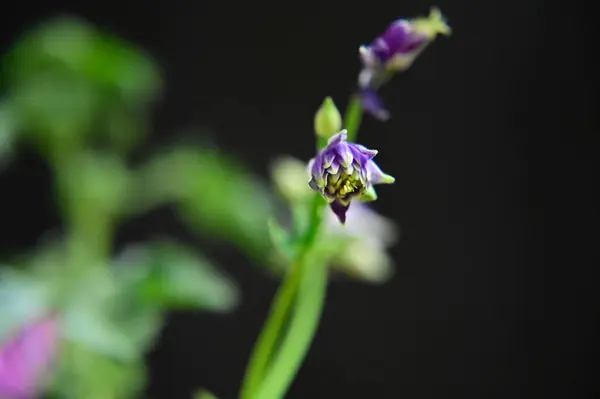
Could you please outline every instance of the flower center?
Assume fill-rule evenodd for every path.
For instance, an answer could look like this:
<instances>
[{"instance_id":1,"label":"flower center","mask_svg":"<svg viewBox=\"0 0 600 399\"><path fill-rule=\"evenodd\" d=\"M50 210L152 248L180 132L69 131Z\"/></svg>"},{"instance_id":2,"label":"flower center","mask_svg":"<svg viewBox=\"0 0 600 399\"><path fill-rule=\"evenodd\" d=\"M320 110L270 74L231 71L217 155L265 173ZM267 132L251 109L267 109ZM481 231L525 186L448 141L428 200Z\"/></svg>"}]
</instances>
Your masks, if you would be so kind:
<instances>
[{"instance_id":1,"label":"flower center","mask_svg":"<svg viewBox=\"0 0 600 399\"><path fill-rule=\"evenodd\" d=\"M333 175L328 176L326 190L331 195L341 199L347 199L350 195L362 192L366 188L364 184L358 176L358 171L355 170L353 174L350 174L343 172Z\"/></svg>"}]
</instances>

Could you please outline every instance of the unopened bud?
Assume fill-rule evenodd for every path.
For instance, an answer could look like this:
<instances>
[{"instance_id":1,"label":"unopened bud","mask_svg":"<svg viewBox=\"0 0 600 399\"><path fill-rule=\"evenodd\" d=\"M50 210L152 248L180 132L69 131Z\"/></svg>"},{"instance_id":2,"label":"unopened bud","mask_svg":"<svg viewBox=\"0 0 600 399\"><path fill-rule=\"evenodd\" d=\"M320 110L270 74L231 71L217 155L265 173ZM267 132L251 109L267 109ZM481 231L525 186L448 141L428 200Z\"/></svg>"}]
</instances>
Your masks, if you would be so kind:
<instances>
[{"instance_id":1,"label":"unopened bud","mask_svg":"<svg viewBox=\"0 0 600 399\"><path fill-rule=\"evenodd\" d=\"M342 118L331 97L326 97L316 114L314 120L314 128L317 135L325 138L329 138L340 131L342 127Z\"/></svg>"}]
</instances>

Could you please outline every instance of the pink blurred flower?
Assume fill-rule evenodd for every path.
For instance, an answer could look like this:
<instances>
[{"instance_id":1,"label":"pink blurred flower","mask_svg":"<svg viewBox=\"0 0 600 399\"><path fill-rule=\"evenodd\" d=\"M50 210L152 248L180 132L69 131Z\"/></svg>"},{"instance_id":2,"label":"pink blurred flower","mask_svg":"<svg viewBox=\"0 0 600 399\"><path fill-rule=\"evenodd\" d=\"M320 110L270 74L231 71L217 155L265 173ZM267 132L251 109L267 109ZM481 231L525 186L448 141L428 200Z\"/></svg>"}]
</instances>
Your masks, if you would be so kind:
<instances>
[{"instance_id":1,"label":"pink blurred flower","mask_svg":"<svg viewBox=\"0 0 600 399\"><path fill-rule=\"evenodd\" d=\"M27 326L6 341L0 344L0 399L33 399L48 376L50 367L56 355L58 340L58 321L56 317L50 316L39 320Z\"/></svg>"}]
</instances>

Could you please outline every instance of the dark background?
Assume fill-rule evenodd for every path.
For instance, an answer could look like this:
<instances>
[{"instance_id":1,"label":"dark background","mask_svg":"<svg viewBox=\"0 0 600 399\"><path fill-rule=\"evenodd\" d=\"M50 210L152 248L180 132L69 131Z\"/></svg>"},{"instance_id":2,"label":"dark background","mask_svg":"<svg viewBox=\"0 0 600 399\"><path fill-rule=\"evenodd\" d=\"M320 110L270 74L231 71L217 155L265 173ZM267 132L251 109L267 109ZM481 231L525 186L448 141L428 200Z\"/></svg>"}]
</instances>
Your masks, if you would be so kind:
<instances>
[{"instance_id":1,"label":"dark background","mask_svg":"<svg viewBox=\"0 0 600 399\"><path fill-rule=\"evenodd\" d=\"M596 308L592 253L597 240L592 172L597 152L592 145L596 111L592 107L592 67L585 41L594 34L592 13L575 2L554 5L532 0L458 0L438 2L454 30L452 38L439 40L421 56L410 71L398 77L381 92L394 117L385 125L367 117L359 136L365 145L379 149L378 163L398 180L396 186L381 188L377 208L401 224L403 239L393 252L398 265L396 278L382 287L346 282L331 284L323 320L308 358L289 394L288 398L526 398L543 397L586 398L595 393L592 352ZM3 51L25 29L44 18L65 12L78 15L145 48L162 66L168 89L155 115L155 139L162 140L182 128L199 125L211 127L218 143L244 160L258 173L266 174L269 160L282 152L309 159L313 147L312 116L325 95L331 95L341 108L352 90L359 66L356 48L369 42L395 18L427 13L431 4L421 0L350 2L232 2L111 0L3 3L0 17L1 43ZM277 285L240 254L214 248L215 253L243 287L244 301L237 313L228 316L173 314L156 350L150 355L151 375L149 398L186 398L195 387L206 386L222 399L235 398L251 348ZM58 223L47 171L37 155L24 153L0 179L3 206L0 210L2 251L30 248L40 234ZM134 240L156 231L183 235L168 212L159 212L125 226L119 241Z\"/></svg>"}]
</instances>

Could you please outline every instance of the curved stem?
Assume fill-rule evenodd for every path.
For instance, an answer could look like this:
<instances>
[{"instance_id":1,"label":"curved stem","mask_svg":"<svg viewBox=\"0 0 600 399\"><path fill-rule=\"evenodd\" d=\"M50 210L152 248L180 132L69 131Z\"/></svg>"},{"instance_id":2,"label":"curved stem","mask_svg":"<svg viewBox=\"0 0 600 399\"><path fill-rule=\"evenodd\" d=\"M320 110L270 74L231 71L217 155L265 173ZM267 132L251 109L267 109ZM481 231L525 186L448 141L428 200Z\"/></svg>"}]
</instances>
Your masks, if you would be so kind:
<instances>
[{"instance_id":1,"label":"curved stem","mask_svg":"<svg viewBox=\"0 0 600 399\"><path fill-rule=\"evenodd\" d=\"M283 397L291 385L310 347L312 340L316 333L325 302L327 283L327 266L321 262L305 262L303 266L302 279L297 301L288 332L283 341L280 349L269 368L268 373L256 397L262 399L279 399Z\"/></svg>"},{"instance_id":2,"label":"curved stem","mask_svg":"<svg viewBox=\"0 0 600 399\"><path fill-rule=\"evenodd\" d=\"M284 324L291 308L301 277L301 268L294 264L284 280L274 299L269 315L261 332L250 358L240 395L240 399L250 399L254 398L253 394L261 382L270 358L280 333L283 329Z\"/></svg>"},{"instance_id":3,"label":"curved stem","mask_svg":"<svg viewBox=\"0 0 600 399\"><path fill-rule=\"evenodd\" d=\"M358 95L353 95L351 98L346 110L346 113L344 119L344 126L347 132L348 141L353 142L356 140L357 135L362 119L363 112L363 108Z\"/></svg>"},{"instance_id":4,"label":"curved stem","mask_svg":"<svg viewBox=\"0 0 600 399\"><path fill-rule=\"evenodd\" d=\"M297 261L293 263L291 269L285 278L273 301L272 307L266 322L260 334L250 359L240 394L240 399L256 399L255 393L262 381L275 347L283 331L284 325L289 315L301 281L304 261L305 257L317 236L321 220L322 212L325 202L319 195L315 195L311 210L311 222L298 255Z\"/></svg>"}]
</instances>

